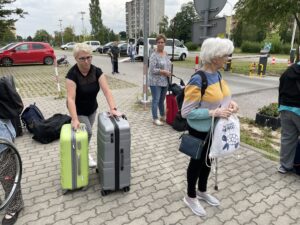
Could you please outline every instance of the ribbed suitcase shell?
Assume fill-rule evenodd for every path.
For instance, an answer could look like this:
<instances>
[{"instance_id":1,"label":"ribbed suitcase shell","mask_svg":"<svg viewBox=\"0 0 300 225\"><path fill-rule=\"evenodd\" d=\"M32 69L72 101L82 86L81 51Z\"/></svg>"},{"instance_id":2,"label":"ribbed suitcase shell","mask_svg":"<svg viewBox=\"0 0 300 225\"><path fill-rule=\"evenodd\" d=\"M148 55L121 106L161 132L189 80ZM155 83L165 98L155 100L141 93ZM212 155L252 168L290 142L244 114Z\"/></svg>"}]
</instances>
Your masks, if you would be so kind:
<instances>
[{"instance_id":1,"label":"ribbed suitcase shell","mask_svg":"<svg viewBox=\"0 0 300 225\"><path fill-rule=\"evenodd\" d=\"M166 97L166 122L170 125L172 125L176 116L177 111L178 113L178 108L176 100L175 95L171 94L167 94Z\"/></svg>"},{"instance_id":2,"label":"ribbed suitcase shell","mask_svg":"<svg viewBox=\"0 0 300 225\"><path fill-rule=\"evenodd\" d=\"M131 177L130 172L131 168L130 151L131 140L129 123L126 118L118 117L117 119L113 117L109 117L108 113L105 112L98 115L97 147L97 163L100 180L100 182L102 189L102 195L106 195L106 191L112 191L122 189L125 191L129 191L130 181Z\"/></svg>"},{"instance_id":3,"label":"ribbed suitcase shell","mask_svg":"<svg viewBox=\"0 0 300 225\"><path fill-rule=\"evenodd\" d=\"M75 131L71 128L71 124L63 124L60 135L60 160L61 166L60 170L61 174L61 185L63 190L72 190L87 186L88 185L89 177L88 154L88 135L86 130L84 124L81 124L79 130Z\"/></svg>"}]
</instances>

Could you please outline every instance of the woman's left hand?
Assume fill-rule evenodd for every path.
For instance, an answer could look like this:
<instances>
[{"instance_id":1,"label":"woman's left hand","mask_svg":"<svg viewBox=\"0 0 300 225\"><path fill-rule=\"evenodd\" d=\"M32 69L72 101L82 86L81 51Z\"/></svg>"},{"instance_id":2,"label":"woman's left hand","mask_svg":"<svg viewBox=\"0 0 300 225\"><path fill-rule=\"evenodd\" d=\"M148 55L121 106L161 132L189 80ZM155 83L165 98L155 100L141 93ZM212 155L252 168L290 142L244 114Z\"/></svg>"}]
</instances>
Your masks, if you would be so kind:
<instances>
[{"instance_id":1,"label":"woman's left hand","mask_svg":"<svg viewBox=\"0 0 300 225\"><path fill-rule=\"evenodd\" d=\"M238 112L239 108L236 102L232 101L231 101L229 105L229 109L233 112L231 113L234 113Z\"/></svg>"}]
</instances>

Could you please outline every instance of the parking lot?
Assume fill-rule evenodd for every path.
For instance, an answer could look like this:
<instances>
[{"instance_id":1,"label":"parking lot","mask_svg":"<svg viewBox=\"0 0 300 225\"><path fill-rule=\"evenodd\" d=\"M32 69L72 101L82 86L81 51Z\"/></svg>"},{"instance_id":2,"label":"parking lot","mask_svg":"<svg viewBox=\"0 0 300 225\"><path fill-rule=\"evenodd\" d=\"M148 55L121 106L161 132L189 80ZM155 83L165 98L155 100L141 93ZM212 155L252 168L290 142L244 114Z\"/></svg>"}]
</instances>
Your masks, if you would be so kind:
<instances>
[{"instance_id":1,"label":"parking lot","mask_svg":"<svg viewBox=\"0 0 300 225\"><path fill-rule=\"evenodd\" d=\"M111 75L111 66L108 56L98 56L93 59L95 64L100 67L108 74L109 84L117 103L118 108L127 115L131 129L131 188L129 193L118 192L102 197L100 193L101 189L98 176L95 170L90 170L90 176L89 185L86 191L79 190L62 196L60 181L59 141L44 145L34 141L29 133L25 132L23 136L16 138L16 145L21 154L23 162L23 171L22 188L25 205L24 209L20 214L17 225L65 224L79 225L106 224L119 225L124 224L141 225L145 224L158 225L176 224L183 225L201 224L214 225L233 225L237 224L258 225L272 224L296 225L300 224L300 180L298 176L290 174L282 175L276 172L277 162L271 161L263 157L262 154L247 146L241 147L239 153L220 160L218 178L219 191L214 190L214 172L209 179L208 191L221 200L221 206L213 207L203 203L207 216L202 218L195 216L185 205L182 200L186 190L186 170L189 159L178 151L179 137L181 133L175 131L169 126L156 127L152 124L150 109L139 104L137 100L141 98L143 77L142 68L142 63L120 63L120 75ZM25 106L35 102L47 118L56 113L67 113L64 98L58 100L53 66L32 65L26 66L0 67L0 75L14 75ZM64 77L69 67L59 67L59 82L64 92ZM99 104L98 112L106 111L107 107L103 95L99 94L98 98ZM96 134L91 139L90 150L91 154L96 158ZM194 69L178 69L184 78L188 78ZM234 93L243 93L238 87L242 83L238 83ZM68 55L69 62L74 63L72 57ZM94 135L96 133L97 123L93 128ZM247 96L244 92L243 99Z\"/></svg>"}]
</instances>

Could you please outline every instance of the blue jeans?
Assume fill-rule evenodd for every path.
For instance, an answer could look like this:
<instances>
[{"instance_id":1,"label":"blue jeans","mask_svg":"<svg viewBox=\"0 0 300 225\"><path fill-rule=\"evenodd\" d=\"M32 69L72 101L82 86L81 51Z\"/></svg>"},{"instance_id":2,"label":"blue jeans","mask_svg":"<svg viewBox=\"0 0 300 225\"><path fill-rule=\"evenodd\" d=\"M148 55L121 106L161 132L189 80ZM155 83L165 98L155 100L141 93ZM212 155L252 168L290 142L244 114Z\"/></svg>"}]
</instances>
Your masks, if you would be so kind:
<instances>
[{"instance_id":1,"label":"blue jeans","mask_svg":"<svg viewBox=\"0 0 300 225\"><path fill-rule=\"evenodd\" d=\"M152 115L153 119L158 119L157 110L157 108L159 108L160 114L161 116L165 116L165 112L164 103L167 91L168 90L167 87L157 86L150 86L152 97Z\"/></svg>"}]
</instances>

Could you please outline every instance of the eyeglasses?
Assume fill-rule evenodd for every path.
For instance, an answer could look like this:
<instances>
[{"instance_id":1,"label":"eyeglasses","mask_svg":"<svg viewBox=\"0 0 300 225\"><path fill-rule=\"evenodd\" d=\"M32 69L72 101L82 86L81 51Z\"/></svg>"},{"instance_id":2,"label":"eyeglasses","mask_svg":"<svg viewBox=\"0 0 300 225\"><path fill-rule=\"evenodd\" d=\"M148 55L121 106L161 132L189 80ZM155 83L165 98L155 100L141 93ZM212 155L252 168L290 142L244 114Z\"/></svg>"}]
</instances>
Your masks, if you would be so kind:
<instances>
[{"instance_id":1,"label":"eyeglasses","mask_svg":"<svg viewBox=\"0 0 300 225\"><path fill-rule=\"evenodd\" d=\"M157 44L164 44L166 42L157 42Z\"/></svg>"},{"instance_id":2,"label":"eyeglasses","mask_svg":"<svg viewBox=\"0 0 300 225\"><path fill-rule=\"evenodd\" d=\"M85 57L81 57L77 59L82 62L83 62L87 60L88 60L88 61L92 59L92 56L89 56Z\"/></svg>"}]
</instances>

